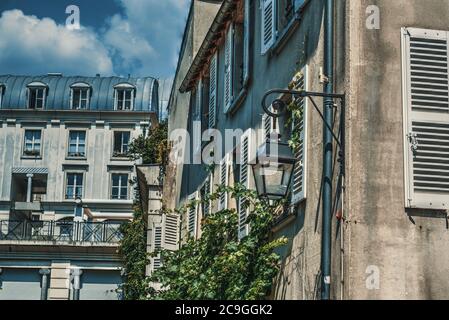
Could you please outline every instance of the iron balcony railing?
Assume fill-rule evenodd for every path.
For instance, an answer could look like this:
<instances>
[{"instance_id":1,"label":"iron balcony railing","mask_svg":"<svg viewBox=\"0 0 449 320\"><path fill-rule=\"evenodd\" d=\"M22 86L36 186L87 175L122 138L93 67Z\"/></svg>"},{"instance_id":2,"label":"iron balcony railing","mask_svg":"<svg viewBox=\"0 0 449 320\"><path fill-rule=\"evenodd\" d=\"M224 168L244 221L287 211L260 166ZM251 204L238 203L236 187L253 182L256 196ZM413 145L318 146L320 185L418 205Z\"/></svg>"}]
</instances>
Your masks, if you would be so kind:
<instances>
[{"instance_id":1,"label":"iron balcony railing","mask_svg":"<svg viewBox=\"0 0 449 320\"><path fill-rule=\"evenodd\" d=\"M122 235L120 231L120 227L121 223L105 222L78 222L66 221L62 222L58 221L0 221L0 241L8 240L25 241L39 241L61 243L82 243L105 244L116 244L122 239Z\"/></svg>"}]
</instances>

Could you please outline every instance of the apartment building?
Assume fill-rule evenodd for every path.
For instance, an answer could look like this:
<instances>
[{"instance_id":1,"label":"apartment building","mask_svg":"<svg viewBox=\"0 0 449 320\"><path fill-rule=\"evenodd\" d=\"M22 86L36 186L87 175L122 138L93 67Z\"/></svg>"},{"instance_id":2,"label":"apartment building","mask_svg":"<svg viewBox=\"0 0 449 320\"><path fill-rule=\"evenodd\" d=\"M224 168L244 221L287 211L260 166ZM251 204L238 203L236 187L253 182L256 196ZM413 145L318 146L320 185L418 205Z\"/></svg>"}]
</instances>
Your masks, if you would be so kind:
<instances>
[{"instance_id":1,"label":"apartment building","mask_svg":"<svg viewBox=\"0 0 449 320\"><path fill-rule=\"evenodd\" d=\"M301 135L302 147L294 151L297 159L289 194L290 204L273 229L273 237L286 236L290 242L279 251L282 258L281 270L273 288L272 299L316 299L322 297L323 284L330 285L330 299L448 299L449 283L445 276L449 263L449 255L445 249L449 237L447 227L449 193L447 140L449 129L448 62L449 2L442 0L377 0L224 0L221 5L201 45L187 68L178 71L169 106L169 122L183 124L191 136L183 146L188 151L183 163L168 173L166 183L174 189L173 208L212 191L217 184L243 183L249 188L255 188L255 181L250 161L269 133L276 131L286 138L295 133ZM302 124L291 127L285 125L285 115L276 119L268 116L260 105L265 92L274 88L291 88L322 93L331 83L334 92L346 98L345 110L340 118L341 104L324 105L322 99L316 98L318 110L331 108L334 114L334 143L323 145L323 138L329 131L309 99L300 100L304 115ZM225 197L205 208L200 206L189 211L181 222L181 237L201 235L201 218L212 210L235 207L240 216L239 235L244 237L247 230L244 210L234 201ZM221 157L211 174L203 163L195 163L194 158L212 143L193 133L215 128L225 137L225 130L242 130L235 144L214 146L214 154ZM323 186L332 182L332 205L330 274L323 276ZM325 179L323 149L332 151L333 164L332 177ZM288 101L298 97L285 94L275 97ZM173 145L185 142L174 140Z\"/></svg>"},{"instance_id":2,"label":"apartment building","mask_svg":"<svg viewBox=\"0 0 449 320\"><path fill-rule=\"evenodd\" d=\"M0 299L101 299L120 299L120 294L117 290L121 282L121 263L117 253L118 243L121 238L119 227L125 221L132 219L134 191L131 182L136 175L134 163L126 154L131 140L148 131L152 123L158 119L158 81L152 78L88 77L67 77L60 74L49 74L44 76L22 76L6 75L0 77Z\"/></svg>"}]
</instances>

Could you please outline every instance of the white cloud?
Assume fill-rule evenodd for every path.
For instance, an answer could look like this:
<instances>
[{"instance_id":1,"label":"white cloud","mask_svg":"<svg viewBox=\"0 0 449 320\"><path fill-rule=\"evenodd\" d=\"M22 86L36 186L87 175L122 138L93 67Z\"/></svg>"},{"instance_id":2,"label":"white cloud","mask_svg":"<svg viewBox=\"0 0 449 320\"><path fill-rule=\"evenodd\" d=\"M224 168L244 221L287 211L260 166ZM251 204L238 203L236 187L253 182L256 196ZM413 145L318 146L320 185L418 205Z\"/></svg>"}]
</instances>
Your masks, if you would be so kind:
<instances>
[{"instance_id":1,"label":"white cloud","mask_svg":"<svg viewBox=\"0 0 449 320\"><path fill-rule=\"evenodd\" d=\"M4 11L0 19L0 59L1 73L24 74L44 74L48 72L61 72L65 74L72 74L93 75L97 73L108 75L113 73L112 61L106 48L99 39L96 33L88 29L75 30L71 31L61 25L57 25L54 20L47 18L39 19L34 16L25 16L21 10Z\"/></svg>"}]
</instances>

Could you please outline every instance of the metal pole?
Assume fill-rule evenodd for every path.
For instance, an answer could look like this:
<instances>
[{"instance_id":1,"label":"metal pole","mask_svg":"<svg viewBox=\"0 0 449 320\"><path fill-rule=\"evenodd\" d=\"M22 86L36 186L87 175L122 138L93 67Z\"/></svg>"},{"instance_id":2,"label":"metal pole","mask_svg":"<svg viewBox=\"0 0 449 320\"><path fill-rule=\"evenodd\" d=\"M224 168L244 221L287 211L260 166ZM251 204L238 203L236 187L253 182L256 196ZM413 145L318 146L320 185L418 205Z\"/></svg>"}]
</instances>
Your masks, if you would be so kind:
<instances>
[{"instance_id":1,"label":"metal pole","mask_svg":"<svg viewBox=\"0 0 449 320\"><path fill-rule=\"evenodd\" d=\"M73 288L74 292L73 297L74 300L79 300L80 296L80 277L82 273L82 270L80 269L73 269L72 272L74 278L73 279Z\"/></svg>"},{"instance_id":2,"label":"metal pole","mask_svg":"<svg viewBox=\"0 0 449 320\"><path fill-rule=\"evenodd\" d=\"M321 299L326 300L330 300L331 268L331 238L332 228L331 224L332 218L332 179L333 157L333 139L331 130L328 127L333 125L333 99L326 97L324 100L324 109L323 111L325 123L323 127L323 144L324 148L323 161L323 171L324 175L322 201L323 204L322 221L321 272L322 270L321 289ZM334 66L333 61L334 40L333 29L333 0L326 0L325 4L324 27L324 72L327 80L324 86L324 92L328 94L333 92L333 70Z\"/></svg>"}]
</instances>

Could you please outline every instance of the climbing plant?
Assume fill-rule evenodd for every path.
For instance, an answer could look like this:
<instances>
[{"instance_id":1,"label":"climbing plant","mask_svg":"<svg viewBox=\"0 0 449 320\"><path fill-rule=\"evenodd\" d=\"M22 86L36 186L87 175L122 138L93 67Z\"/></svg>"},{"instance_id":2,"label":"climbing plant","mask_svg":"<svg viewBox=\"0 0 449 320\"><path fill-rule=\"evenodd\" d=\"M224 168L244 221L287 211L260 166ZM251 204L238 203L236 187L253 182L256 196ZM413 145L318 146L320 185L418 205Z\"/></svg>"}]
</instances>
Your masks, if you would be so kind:
<instances>
[{"instance_id":1,"label":"climbing plant","mask_svg":"<svg viewBox=\"0 0 449 320\"><path fill-rule=\"evenodd\" d=\"M146 224L143 213L140 208L139 203L139 194L138 185L135 180L129 182L134 185L135 193L134 195L133 220L125 223L121 227L122 239L120 243L118 252L123 262L123 283L119 289L122 293L125 300L136 300L145 298L148 294L149 287L146 281L146 267L150 261L147 253ZM130 143L129 148L128 155L132 160L142 159L143 164L159 164L161 167L161 175L162 177L167 161L168 152L167 141L167 122L163 122L151 127L147 136L141 135Z\"/></svg>"},{"instance_id":2,"label":"climbing plant","mask_svg":"<svg viewBox=\"0 0 449 320\"><path fill-rule=\"evenodd\" d=\"M238 240L238 215L235 209L228 209L209 214L201 221L202 233L198 240L190 239L177 251L169 251L163 250L154 254L161 254L163 266L146 280L150 283L158 283L162 286L160 290L153 290L148 294L148 299L186 299L190 300L205 299L218 299L222 300L241 299L264 299L269 295L274 278L278 271L280 258L275 252L276 248L286 244L287 238L272 239L271 232L275 218L275 209L279 204L271 205L260 199L255 191L248 190L243 186L238 184L233 187L227 187L219 186L216 192L200 200L190 202L180 209L180 214L184 213L193 206L197 206L209 201L216 201L225 191L233 199L242 199L250 212L247 221L250 225L249 234L242 239Z\"/></svg>"}]
</instances>

